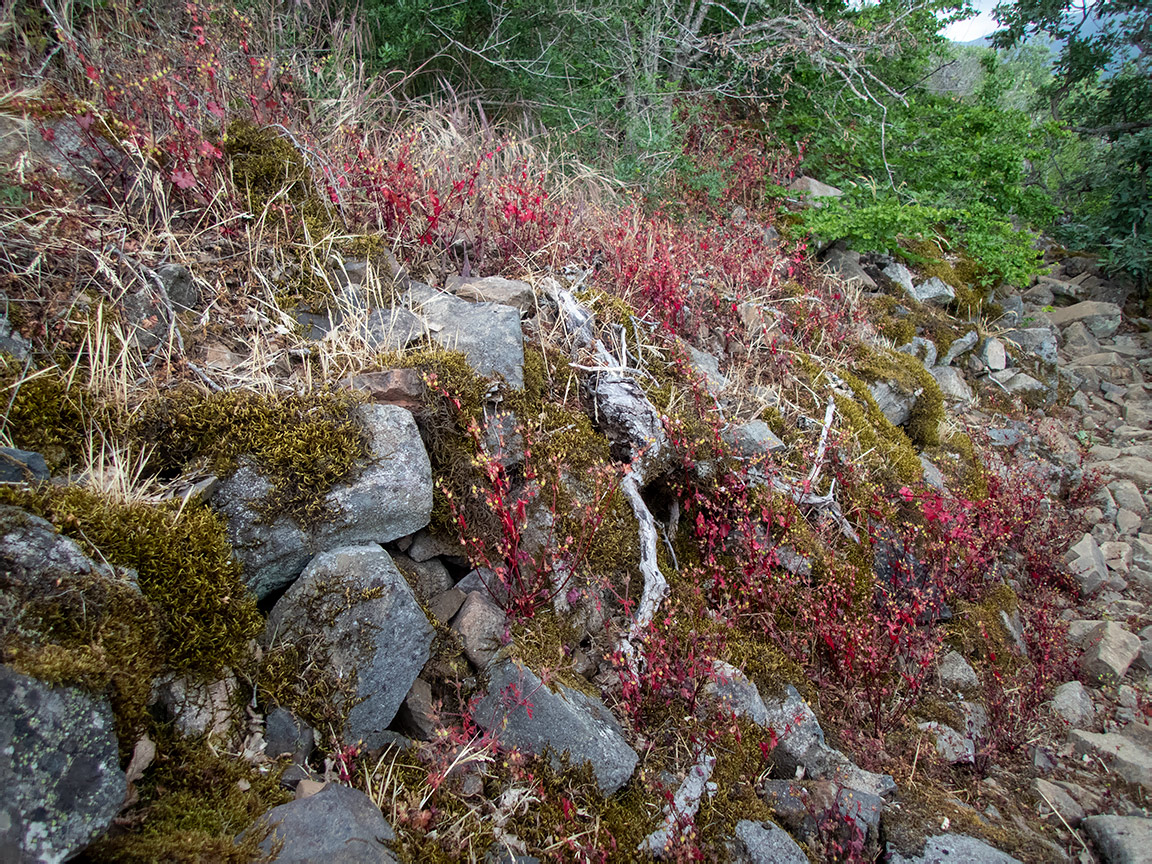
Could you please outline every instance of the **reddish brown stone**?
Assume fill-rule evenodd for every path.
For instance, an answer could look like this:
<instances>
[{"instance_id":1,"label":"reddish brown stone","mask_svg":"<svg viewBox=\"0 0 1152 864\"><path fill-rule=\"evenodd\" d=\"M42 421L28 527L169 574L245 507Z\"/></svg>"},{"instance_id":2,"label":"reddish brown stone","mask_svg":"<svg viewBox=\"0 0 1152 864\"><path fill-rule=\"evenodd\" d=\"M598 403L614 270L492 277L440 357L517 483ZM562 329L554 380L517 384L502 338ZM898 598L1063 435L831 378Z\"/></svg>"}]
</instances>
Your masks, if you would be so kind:
<instances>
[{"instance_id":1,"label":"reddish brown stone","mask_svg":"<svg viewBox=\"0 0 1152 864\"><path fill-rule=\"evenodd\" d=\"M421 373L414 369L394 369L384 371L364 373L347 378L342 382L343 386L364 392L370 401L375 403L390 404L411 409L421 406L424 389L424 383Z\"/></svg>"}]
</instances>

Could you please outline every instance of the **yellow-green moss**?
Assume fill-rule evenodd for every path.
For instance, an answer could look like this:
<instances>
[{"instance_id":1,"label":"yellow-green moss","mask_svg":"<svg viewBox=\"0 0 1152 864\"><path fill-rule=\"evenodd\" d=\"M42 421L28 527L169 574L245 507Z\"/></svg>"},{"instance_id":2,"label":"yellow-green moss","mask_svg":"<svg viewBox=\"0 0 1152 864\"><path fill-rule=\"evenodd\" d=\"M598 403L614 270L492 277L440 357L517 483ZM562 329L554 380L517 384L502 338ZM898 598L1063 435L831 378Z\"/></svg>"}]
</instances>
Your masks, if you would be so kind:
<instances>
[{"instance_id":1,"label":"yellow-green moss","mask_svg":"<svg viewBox=\"0 0 1152 864\"><path fill-rule=\"evenodd\" d=\"M711 850L718 860L726 860L727 854L723 844L735 836L736 824L742 820L772 821L772 810L757 793L760 777L767 767L760 745L770 743L770 733L744 717L734 721L732 730L726 731L710 746L709 751L716 759L710 781L716 785L716 793L703 797L695 822L702 846Z\"/></svg>"},{"instance_id":2,"label":"yellow-green moss","mask_svg":"<svg viewBox=\"0 0 1152 864\"><path fill-rule=\"evenodd\" d=\"M326 516L324 498L335 484L349 478L368 452L364 432L352 414L361 397L348 389L275 396L240 390L209 394L188 386L145 405L134 431L141 439L155 443L153 462L157 470L179 470L193 460L206 460L213 471L224 475L235 469L241 457L250 457L272 484L272 490L262 507L267 518L285 513L305 524L321 520Z\"/></svg>"},{"instance_id":3,"label":"yellow-green moss","mask_svg":"<svg viewBox=\"0 0 1152 864\"><path fill-rule=\"evenodd\" d=\"M596 699L600 697L599 691L585 678L573 671L568 650L579 642L581 633L557 616L550 604L540 607L530 619L515 622L511 628L512 643L511 654L528 668L540 672L546 669L551 679Z\"/></svg>"},{"instance_id":4,"label":"yellow-green moss","mask_svg":"<svg viewBox=\"0 0 1152 864\"><path fill-rule=\"evenodd\" d=\"M1011 615L1018 608L1018 598L1009 585L1001 584L991 589L978 603L958 601L956 614L946 627L948 641L964 656L983 662L994 662L998 665L1011 667L1017 662L1012 651L1012 639L1001 619L1001 612Z\"/></svg>"},{"instance_id":5,"label":"yellow-green moss","mask_svg":"<svg viewBox=\"0 0 1152 864\"><path fill-rule=\"evenodd\" d=\"M127 752L146 726L152 684L162 665L153 606L125 579L60 572L34 581L12 580L8 574L0 574L0 605L4 619L0 624L0 660L19 671L54 685L76 686L93 693L108 694L122 751ZM5 514L6 523L17 517L15 512Z\"/></svg>"},{"instance_id":6,"label":"yellow-green moss","mask_svg":"<svg viewBox=\"0 0 1152 864\"><path fill-rule=\"evenodd\" d=\"M141 798L127 813L123 825L85 849L85 860L123 864L153 864L160 861L175 864L200 864L205 861L235 864L270 860L260 852L259 845L269 835L266 827L251 832L238 841L236 837L270 809L291 799L291 795L277 785L283 769L262 773L243 760L216 754L200 740L185 739L175 734L162 734L157 743L157 757L137 786Z\"/></svg>"},{"instance_id":7,"label":"yellow-green moss","mask_svg":"<svg viewBox=\"0 0 1152 864\"><path fill-rule=\"evenodd\" d=\"M136 570L141 591L154 610L161 661L165 669L203 681L246 659L248 642L262 630L263 620L242 580L240 566L233 557L222 519L204 506L193 502L181 510L176 502L161 505L117 503L79 486L35 490L0 487L0 501L22 507L47 519L100 560ZM141 664L140 675L150 668L146 657ZM121 620L115 627L129 626Z\"/></svg>"},{"instance_id":8,"label":"yellow-green moss","mask_svg":"<svg viewBox=\"0 0 1152 864\"><path fill-rule=\"evenodd\" d=\"M904 392L921 391L914 403L908 420L905 425L908 436L912 443L922 448L939 444L939 424L945 418L943 396L937 383L921 362L911 355L885 349L870 349L860 345L852 370L867 383L894 380Z\"/></svg>"},{"instance_id":9,"label":"yellow-green moss","mask_svg":"<svg viewBox=\"0 0 1152 864\"><path fill-rule=\"evenodd\" d=\"M916 452L906 434L890 423L880 410L868 389L863 383L845 374L843 378L853 391L854 399L838 395L834 397L839 415L843 418L847 427L857 439L861 448L871 454L865 461L865 468L885 482L911 484L922 478L923 469Z\"/></svg>"},{"instance_id":10,"label":"yellow-green moss","mask_svg":"<svg viewBox=\"0 0 1152 864\"><path fill-rule=\"evenodd\" d=\"M291 142L269 127L259 127L245 120L234 120L228 127L222 143L224 151L229 158L234 181L238 189L246 198L248 209L258 215L267 208L274 225L281 224L293 232L303 225L314 240L329 233L336 224L336 217L317 194L310 171L302 155Z\"/></svg>"},{"instance_id":11,"label":"yellow-green moss","mask_svg":"<svg viewBox=\"0 0 1152 864\"><path fill-rule=\"evenodd\" d=\"M93 421L93 414L98 412L108 425L110 408L94 406L92 399L78 385L69 386L59 371L54 369L25 376L23 367L8 357L0 361L0 395L8 405L4 430L17 448L40 452L53 472L68 464L76 464L84 457L85 431Z\"/></svg>"}]
</instances>

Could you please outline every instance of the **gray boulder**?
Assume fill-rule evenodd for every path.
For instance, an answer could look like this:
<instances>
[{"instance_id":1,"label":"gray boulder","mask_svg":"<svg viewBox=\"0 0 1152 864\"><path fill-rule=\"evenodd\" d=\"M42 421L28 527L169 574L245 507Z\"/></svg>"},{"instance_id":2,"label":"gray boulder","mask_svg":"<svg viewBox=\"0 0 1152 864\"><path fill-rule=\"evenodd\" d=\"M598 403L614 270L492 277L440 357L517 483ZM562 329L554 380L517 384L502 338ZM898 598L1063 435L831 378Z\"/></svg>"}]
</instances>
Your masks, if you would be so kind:
<instances>
[{"instance_id":1,"label":"gray boulder","mask_svg":"<svg viewBox=\"0 0 1152 864\"><path fill-rule=\"evenodd\" d=\"M895 426L899 426L908 421L920 391L906 391L894 380L873 382L869 387L870 392L884 416Z\"/></svg>"},{"instance_id":2,"label":"gray boulder","mask_svg":"<svg viewBox=\"0 0 1152 864\"><path fill-rule=\"evenodd\" d=\"M955 299L955 290L938 277L932 277L919 285L915 286L912 293L917 301L943 307Z\"/></svg>"},{"instance_id":3,"label":"gray boulder","mask_svg":"<svg viewBox=\"0 0 1152 864\"><path fill-rule=\"evenodd\" d=\"M1152 819L1136 816L1101 815L1087 818L1081 824L1100 854L1104 864L1146 864L1152 852Z\"/></svg>"},{"instance_id":4,"label":"gray boulder","mask_svg":"<svg viewBox=\"0 0 1152 864\"><path fill-rule=\"evenodd\" d=\"M773 763L772 775L783 779L795 777L798 768L803 768L806 777L819 780L831 780L847 789L880 797L895 792L896 786L891 776L878 774L859 768L843 754L828 745L815 715L793 686L787 685L781 695L765 700L756 692L760 702L742 695L729 703L734 707L748 704L747 716L760 726L776 733L778 743L770 755ZM748 681L746 686L733 677L740 690L756 687ZM762 705L765 713L758 711Z\"/></svg>"},{"instance_id":5,"label":"gray boulder","mask_svg":"<svg viewBox=\"0 0 1152 864\"><path fill-rule=\"evenodd\" d=\"M50 522L16 507L0 504L0 563L8 580L20 583L67 576L114 576L109 566L95 562L86 555L75 541L58 533Z\"/></svg>"},{"instance_id":6,"label":"gray boulder","mask_svg":"<svg viewBox=\"0 0 1152 864\"><path fill-rule=\"evenodd\" d=\"M1104 352L1096 338L1081 321L1075 321L1062 330L1062 347L1066 354L1074 359L1102 353Z\"/></svg>"},{"instance_id":7,"label":"gray boulder","mask_svg":"<svg viewBox=\"0 0 1152 864\"><path fill-rule=\"evenodd\" d=\"M1122 316L1120 307L1112 303L1093 301L1085 301L1073 305L1052 310L1047 313L1049 321L1055 326L1061 328L1077 321L1082 322L1097 339L1109 338L1115 334L1120 325Z\"/></svg>"},{"instance_id":8,"label":"gray boulder","mask_svg":"<svg viewBox=\"0 0 1152 864\"><path fill-rule=\"evenodd\" d=\"M732 431L731 437L740 455L748 460L787 448L785 444L779 437L775 435L763 420L754 420L735 427Z\"/></svg>"},{"instance_id":9,"label":"gray boulder","mask_svg":"<svg viewBox=\"0 0 1152 864\"><path fill-rule=\"evenodd\" d=\"M250 830L260 830L271 826L271 831L260 847L265 854L270 854L277 844L282 844L280 851L272 860L279 864L317 864L321 862L338 862L350 864L394 864L396 859L385 844L395 840L395 833L380 811L363 792L344 786L329 784L316 794L278 806L264 814Z\"/></svg>"},{"instance_id":10,"label":"gray boulder","mask_svg":"<svg viewBox=\"0 0 1152 864\"><path fill-rule=\"evenodd\" d=\"M375 544L340 548L319 554L273 608L266 625L265 640L271 646L285 641L301 648L308 657L329 669L333 677L350 682L355 694L347 708L345 740L362 740L370 748L382 747L389 739L386 730L429 657L433 631L407 582L384 550Z\"/></svg>"},{"instance_id":11,"label":"gray boulder","mask_svg":"<svg viewBox=\"0 0 1152 864\"><path fill-rule=\"evenodd\" d=\"M31 345L19 332L14 330L6 314L0 317L0 354L7 354L18 360L24 360L29 356ZM0 297L6 304L7 297Z\"/></svg>"},{"instance_id":12,"label":"gray boulder","mask_svg":"<svg viewBox=\"0 0 1152 864\"><path fill-rule=\"evenodd\" d=\"M42 482L50 478L50 473L45 460L41 454L31 451L26 451L14 448L0 447L0 483Z\"/></svg>"},{"instance_id":13,"label":"gray boulder","mask_svg":"<svg viewBox=\"0 0 1152 864\"><path fill-rule=\"evenodd\" d=\"M975 347L980 336L976 330L971 330L963 336L953 340L944 356L939 362L938 366L950 366L958 357L971 350Z\"/></svg>"},{"instance_id":14,"label":"gray boulder","mask_svg":"<svg viewBox=\"0 0 1152 864\"><path fill-rule=\"evenodd\" d=\"M960 370L951 366L937 366L929 370L933 376L945 398L967 405L974 403L976 398Z\"/></svg>"},{"instance_id":15,"label":"gray boulder","mask_svg":"<svg viewBox=\"0 0 1152 864\"><path fill-rule=\"evenodd\" d=\"M884 275L903 288L907 293L912 294L914 290L914 285L912 275L908 268L897 261L891 261L881 271Z\"/></svg>"},{"instance_id":16,"label":"gray boulder","mask_svg":"<svg viewBox=\"0 0 1152 864\"><path fill-rule=\"evenodd\" d=\"M790 191L802 194L813 200L813 206L817 207L821 206L818 198L841 197L844 193L839 189L806 176L801 176L792 181L786 188Z\"/></svg>"},{"instance_id":17,"label":"gray boulder","mask_svg":"<svg viewBox=\"0 0 1152 864\"><path fill-rule=\"evenodd\" d=\"M186 266L178 263L167 263L156 268L156 273L163 285L168 297L176 311L198 309L200 305L200 293L192 274Z\"/></svg>"},{"instance_id":18,"label":"gray boulder","mask_svg":"<svg viewBox=\"0 0 1152 864\"><path fill-rule=\"evenodd\" d=\"M423 321L407 309L400 306L374 309L361 324L361 336L370 349L400 351L413 342L422 338L427 334L427 329Z\"/></svg>"},{"instance_id":19,"label":"gray boulder","mask_svg":"<svg viewBox=\"0 0 1152 864\"><path fill-rule=\"evenodd\" d=\"M418 530L429 523L432 504L431 466L411 412L393 405L361 405L356 413L369 435L369 464L352 480L335 486L325 498L326 521L306 529L285 515L270 522L260 517L259 508L273 489L272 484L253 464L246 462L216 488L211 502L227 519L229 539L237 557L244 566L246 583L259 599L292 582L316 553L342 546L389 542Z\"/></svg>"},{"instance_id":20,"label":"gray boulder","mask_svg":"<svg viewBox=\"0 0 1152 864\"><path fill-rule=\"evenodd\" d=\"M975 747L973 741L948 725L932 721L918 724L918 728L923 731L929 731L934 735L936 742L936 749L939 756L950 764L969 764L975 761Z\"/></svg>"},{"instance_id":21,"label":"gray boulder","mask_svg":"<svg viewBox=\"0 0 1152 864\"><path fill-rule=\"evenodd\" d=\"M867 289L875 289L876 284L867 274L861 266L861 256L859 252L836 245L826 253L824 263L828 271L846 283L854 284Z\"/></svg>"},{"instance_id":22,"label":"gray boulder","mask_svg":"<svg viewBox=\"0 0 1152 864\"><path fill-rule=\"evenodd\" d=\"M1007 391L1017 395L1040 394L1048 391L1048 385L1023 372L1017 372L1002 383Z\"/></svg>"},{"instance_id":23,"label":"gray boulder","mask_svg":"<svg viewBox=\"0 0 1152 864\"><path fill-rule=\"evenodd\" d=\"M964 657L955 651L949 651L939 662L937 672L942 685L950 689L957 690L973 689L979 686L979 680L973 668Z\"/></svg>"},{"instance_id":24,"label":"gray boulder","mask_svg":"<svg viewBox=\"0 0 1152 864\"><path fill-rule=\"evenodd\" d=\"M918 336L913 338L911 342L899 347L898 351L916 357L921 360L925 368L929 369L936 365L938 350L933 340Z\"/></svg>"},{"instance_id":25,"label":"gray boulder","mask_svg":"<svg viewBox=\"0 0 1152 864\"><path fill-rule=\"evenodd\" d=\"M922 854L909 858L904 856L893 850L889 850L888 861L892 864L942 864L942 862L964 862L964 864L1022 864L1019 860L975 838L964 835L944 835L927 839Z\"/></svg>"},{"instance_id":26,"label":"gray boulder","mask_svg":"<svg viewBox=\"0 0 1152 864\"><path fill-rule=\"evenodd\" d=\"M482 589L469 592L452 624L452 629L459 635L463 650L470 662L479 669L483 670L498 656L503 645L503 636L507 628L505 612L493 602L489 593Z\"/></svg>"},{"instance_id":27,"label":"gray boulder","mask_svg":"<svg viewBox=\"0 0 1152 864\"><path fill-rule=\"evenodd\" d=\"M1108 766L1109 770L1130 783L1140 784L1148 791L1152 791L1152 752L1126 735L1111 732L1105 733L1095 733L1082 730L1072 730L1068 738L1077 757L1087 754L1098 757Z\"/></svg>"},{"instance_id":28,"label":"gray boulder","mask_svg":"<svg viewBox=\"0 0 1152 864\"><path fill-rule=\"evenodd\" d=\"M808 858L801 848L785 830L771 823L742 820L736 824L735 832L738 848L733 860L742 864L807 864Z\"/></svg>"},{"instance_id":29,"label":"gray boulder","mask_svg":"<svg viewBox=\"0 0 1152 864\"><path fill-rule=\"evenodd\" d=\"M1023 350L1037 357L1049 365L1056 365L1058 358L1058 344L1055 330L1051 327L1031 327L1012 330L1006 337L1014 342Z\"/></svg>"},{"instance_id":30,"label":"gray boulder","mask_svg":"<svg viewBox=\"0 0 1152 864\"><path fill-rule=\"evenodd\" d=\"M476 372L487 377L501 376L512 389L523 389L523 339L520 311L512 306L484 302L472 303L453 295L414 283L408 296L412 311L424 322L432 339L445 348L463 353Z\"/></svg>"},{"instance_id":31,"label":"gray boulder","mask_svg":"<svg viewBox=\"0 0 1152 864\"><path fill-rule=\"evenodd\" d=\"M1008 363L1006 351L1003 342L996 338L987 338L980 350L980 358L988 369L992 371L999 371L1007 368Z\"/></svg>"},{"instance_id":32,"label":"gray boulder","mask_svg":"<svg viewBox=\"0 0 1152 864\"><path fill-rule=\"evenodd\" d=\"M491 302L515 308L527 315L535 313L535 294L531 286L526 282L494 276L479 278L468 278L456 276L448 276L445 287L451 293L471 302Z\"/></svg>"},{"instance_id":33,"label":"gray boulder","mask_svg":"<svg viewBox=\"0 0 1152 864\"><path fill-rule=\"evenodd\" d=\"M482 727L491 731L504 746L514 746L535 753L551 750L557 765L559 754L567 753L574 765L590 763L601 792L610 796L629 780L638 761L637 755L626 742L614 717L601 701L560 684L555 691L544 685L534 673L513 661L504 660L490 669L489 687L472 712L473 719Z\"/></svg>"},{"instance_id":34,"label":"gray boulder","mask_svg":"<svg viewBox=\"0 0 1152 864\"><path fill-rule=\"evenodd\" d=\"M1077 827L1083 820L1086 814L1083 808L1066 789L1046 780L1039 778L1033 781L1032 788L1043 807L1049 809L1072 828Z\"/></svg>"},{"instance_id":35,"label":"gray boulder","mask_svg":"<svg viewBox=\"0 0 1152 864\"><path fill-rule=\"evenodd\" d=\"M314 734L313 729L283 707L277 707L266 716L264 738L266 743L265 754L274 759L286 754L291 756L293 763L304 764L314 748Z\"/></svg>"},{"instance_id":36,"label":"gray boulder","mask_svg":"<svg viewBox=\"0 0 1152 864\"><path fill-rule=\"evenodd\" d=\"M1139 487L1130 480L1125 479L1114 481L1108 484L1107 488L1118 507L1126 509L1142 517L1148 515L1148 508Z\"/></svg>"},{"instance_id":37,"label":"gray boulder","mask_svg":"<svg viewBox=\"0 0 1152 864\"><path fill-rule=\"evenodd\" d=\"M729 384L728 380L721 372L719 368L719 359L714 355L699 350L687 343L681 344L687 354L690 367L700 376L704 379L705 386L710 393L717 394L724 390Z\"/></svg>"},{"instance_id":38,"label":"gray boulder","mask_svg":"<svg viewBox=\"0 0 1152 864\"><path fill-rule=\"evenodd\" d=\"M1080 592L1082 597L1089 597L1101 589L1109 580L1108 568L1102 552L1094 537L1090 534L1085 534L1069 551L1065 557L1070 570L1080 583Z\"/></svg>"},{"instance_id":39,"label":"gray boulder","mask_svg":"<svg viewBox=\"0 0 1152 864\"><path fill-rule=\"evenodd\" d=\"M127 789L126 777L119 764L118 746L109 704L76 688L51 686L0 665L0 860L8 862L59 862L74 856L107 828L122 805Z\"/></svg>"},{"instance_id":40,"label":"gray boulder","mask_svg":"<svg viewBox=\"0 0 1152 864\"><path fill-rule=\"evenodd\" d=\"M1087 689L1078 681L1072 681L1064 684L1056 689L1051 704L1052 710L1062 719L1074 728L1086 728L1094 722L1095 710L1091 696Z\"/></svg>"},{"instance_id":41,"label":"gray boulder","mask_svg":"<svg viewBox=\"0 0 1152 864\"><path fill-rule=\"evenodd\" d=\"M1089 681L1100 686L1105 686L1117 683L1123 678L1129 667L1140 653L1141 643L1139 638L1114 622L1108 621L1097 626L1088 637L1088 647L1080 659L1079 665L1081 674Z\"/></svg>"}]
</instances>

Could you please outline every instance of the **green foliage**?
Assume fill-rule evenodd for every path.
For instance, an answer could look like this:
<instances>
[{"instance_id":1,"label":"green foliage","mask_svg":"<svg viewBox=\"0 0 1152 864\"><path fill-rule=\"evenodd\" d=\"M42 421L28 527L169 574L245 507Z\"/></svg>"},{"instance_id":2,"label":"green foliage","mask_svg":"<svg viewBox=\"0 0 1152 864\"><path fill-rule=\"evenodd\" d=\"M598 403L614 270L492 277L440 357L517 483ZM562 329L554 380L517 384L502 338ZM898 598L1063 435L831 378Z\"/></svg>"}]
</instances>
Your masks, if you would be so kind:
<instances>
[{"instance_id":1,"label":"green foliage","mask_svg":"<svg viewBox=\"0 0 1152 864\"><path fill-rule=\"evenodd\" d=\"M1037 269L1030 235L1012 222L1046 226L1057 212L1044 191L1029 182L1029 165L1043 158L1044 130L1034 127L1025 113L994 106L999 93L987 87L975 103L922 94L909 100L906 106L893 106L885 123L882 118L861 118L851 139L818 141L834 169L828 173L830 181L849 186L852 176L864 175L865 181L851 185L844 197L803 214L803 224L812 233L828 239L848 238L857 250L896 251L901 240L942 239L965 250L984 269L983 287L998 280L1023 285Z\"/></svg>"},{"instance_id":2,"label":"green foliage","mask_svg":"<svg viewBox=\"0 0 1152 864\"><path fill-rule=\"evenodd\" d=\"M852 247L860 251L899 251L902 241L931 239L949 241L963 247L980 268L976 284L980 288L986 288L996 281L1022 285L1038 270L1038 258L1028 232L1015 229L1010 222L988 205L977 202L967 208L937 207L901 202L886 193L871 198L865 190L857 189L823 207L806 210L802 217L804 227L813 234L825 238L847 238Z\"/></svg>"},{"instance_id":3,"label":"green foliage","mask_svg":"<svg viewBox=\"0 0 1152 864\"><path fill-rule=\"evenodd\" d=\"M1147 288L1152 272L1152 209L1148 176L1152 162L1152 8L1145 0L1101 0L1085 15L1069 0L1015 0L998 5L996 14L1004 28L993 36L997 46L1012 46L1031 36L1057 40L1061 46L1051 81L1039 91L1055 116L1081 137L1080 148L1064 147L1053 184L1067 215L1059 229L1060 238L1071 245L1104 250L1113 268L1127 272Z\"/></svg>"},{"instance_id":4,"label":"green foliage","mask_svg":"<svg viewBox=\"0 0 1152 864\"><path fill-rule=\"evenodd\" d=\"M1152 125L1126 133L1113 137L1088 138L1073 165L1074 169L1061 191L1071 214L1057 230L1057 237L1067 245L1080 248L1103 248L1112 268L1129 273L1147 287L1152 281ZM1152 91L1147 98L1152 104Z\"/></svg>"}]
</instances>

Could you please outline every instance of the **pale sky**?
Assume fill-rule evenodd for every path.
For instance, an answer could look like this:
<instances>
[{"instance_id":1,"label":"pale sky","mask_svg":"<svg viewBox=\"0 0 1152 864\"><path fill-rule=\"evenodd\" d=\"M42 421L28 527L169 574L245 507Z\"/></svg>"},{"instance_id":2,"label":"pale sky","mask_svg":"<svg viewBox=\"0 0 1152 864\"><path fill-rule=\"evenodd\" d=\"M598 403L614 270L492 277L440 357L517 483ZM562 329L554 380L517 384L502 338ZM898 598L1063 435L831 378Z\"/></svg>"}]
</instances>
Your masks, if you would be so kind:
<instances>
[{"instance_id":1,"label":"pale sky","mask_svg":"<svg viewBox=\"0 0 1152 864\"><path fill-rule=\"evenodd\" d=\"M998 29L998 24L992 16L991 11L997 4L997 0L973 0L973 6L979 11L979 15L961 22L954 23L945 29L944 34L949 39L959 42L967 42L987 35Z\"/></svg>"}]
</instances>

